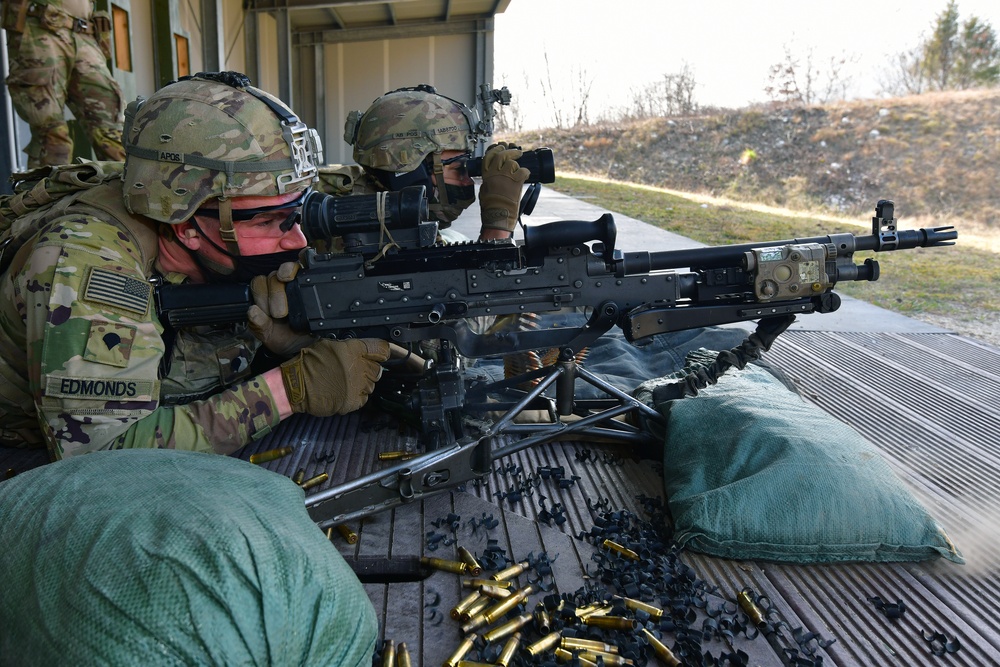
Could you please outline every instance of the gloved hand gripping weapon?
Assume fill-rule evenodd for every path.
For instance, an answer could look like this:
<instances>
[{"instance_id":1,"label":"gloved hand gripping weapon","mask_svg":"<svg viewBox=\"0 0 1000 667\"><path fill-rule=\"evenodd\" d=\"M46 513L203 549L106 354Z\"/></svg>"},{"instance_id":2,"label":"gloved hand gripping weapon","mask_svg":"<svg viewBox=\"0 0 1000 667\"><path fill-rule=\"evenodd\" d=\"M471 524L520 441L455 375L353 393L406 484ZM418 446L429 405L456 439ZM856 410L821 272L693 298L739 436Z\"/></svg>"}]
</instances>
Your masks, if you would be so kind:
<instances>
[{"instance_id":1,"label":"gloved hand gripping weapon","mask_svg":"<svg viewBox=\"0 0 1000 667\"><path fill-rule=\"evenodd\" d=\"M878 280L879 264L871 258L855 265L854 253L952 245L958 234L952 227L897 230L891 201L878 201L870 235L843 233L817 237L667 251L623 251L617 248L614 218L607 213L595 221L567 221L525 226L524 240L478 241L444 245L437 242L436 223L426 221L424 188L410 188L394 193L335 198L313 192L305 200L302 225L311 247L302 253L303 268L287 289L291 324L296 329L329 338L378 337L411 349L428 339L442 342L438 358L418 379L408 408L419 415L428 453L306 498L310 513L322 526L340 523L468 482L489 473L493 460L575 431L638 443L650 437L643 429L613 418L625 414L653 421L663 420L658 413L575 363L575 354L617 325L629 341L638 342L661 333L759 319L758 329L741 347L721 354L712 368L678 385L678 397L695 392L730 367L757 357L801 313L837 311L842 299L832 291L837 281ZM160 287L157 301L161 320L175 327L242 320L251 302L248 285ZM560 350L559 362L525 376L492 385L464 381L459 357L476 358L553 348ZM583 309L589 316L580 327L474 330L471 319L558 311L568 308ZM578 377L610 395L610 405L597 409L573 397L573 384ZM537 407L548 405L551 424L527 426L513 423L519 412ZM487 403L487 397L527 380L537 381L533 388L506 402ZM323 252L314 248L340 236L344 252ZM474 419L499 408L507 412L496 421ZM575 413L576 421L561 419Z\"/></svg>"}]
</instances>

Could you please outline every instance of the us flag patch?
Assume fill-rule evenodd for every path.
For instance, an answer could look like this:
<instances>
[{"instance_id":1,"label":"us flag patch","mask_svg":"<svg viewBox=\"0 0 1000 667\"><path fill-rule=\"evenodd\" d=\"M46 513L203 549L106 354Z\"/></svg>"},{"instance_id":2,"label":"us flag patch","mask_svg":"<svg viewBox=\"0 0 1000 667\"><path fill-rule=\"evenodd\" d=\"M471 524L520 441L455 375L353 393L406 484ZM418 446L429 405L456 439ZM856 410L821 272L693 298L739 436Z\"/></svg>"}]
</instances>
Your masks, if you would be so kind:
<instances>
[{"instance_id":1,"label":"us flag patch","mask_svg":"<svg viewBox=\"0 0 1000 667\"><path fill-rule=\"evenodd\" d=\"M147 282L130 276L106 269L92 268L84 288L83 299L116 307L143 315L147 313L150 299L152 286Z\"/></svg>"}]
</instances>

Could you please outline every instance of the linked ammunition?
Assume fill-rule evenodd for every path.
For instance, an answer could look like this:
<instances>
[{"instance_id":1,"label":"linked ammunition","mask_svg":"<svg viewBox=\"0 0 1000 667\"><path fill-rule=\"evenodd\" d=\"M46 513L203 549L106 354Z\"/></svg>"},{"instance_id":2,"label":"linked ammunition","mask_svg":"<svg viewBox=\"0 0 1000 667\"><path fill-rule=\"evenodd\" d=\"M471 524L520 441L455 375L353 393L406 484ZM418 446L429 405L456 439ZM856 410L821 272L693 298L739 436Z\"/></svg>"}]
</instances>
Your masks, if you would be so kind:
<instances>
[{"instance_id":1,"label":"linked ammunition","mask_svg":"<svg viewBox=\"0 0 1000 667\"><path fill-rule=\"evenodd\" d=\"M473 588L478 589L483 586L493 586L506 589L509 589L513 584L509 581L497 580L493 579L471 578L464 578L460 581L463 588Z\"/></svg>"},{"instance_id":2,"label":"linked ammunition","mask_svg":"<svg viewBox=\"0 0 1000 667\"><path fill-rule=\"evenodd\" d=\"M663 615L663 610L647 603L628 597L621 597L627 609L634 611L643 611L649 614L650 618L654 620L660 620Z\"/></svg>"},{"instance_id":3,"label":"linked ammunition","mask_svg":"<svg viewBox=\"0 0 1000 667\"><path fill-rule=\"evenodd\" d=\"M590 615L583 619L584 624L591 627L595 627L633 632L637 630L640 625L635 620L617 616L610 616Z\"/></svg>"},{"instance_id":4,"label":"linked ammunition","mask_svg":"<svg viewBox=\"0 0 1000 667\"><path fill-rule=\"evenodd\" d=\"M750 589L743 589L737 596L739 606L747 615L750 620L757 628L761 628L766 625L766 620L763 613L753 600Z\"/></svg>"},{"instance_id":5,"label":"linked ammunition","mask_svg":"<svg viewBox=\"0 0 1000 667\"><path fill-rule=\"evenodd\" d=\"M560 646L565 649L572 650L597 651L603 653L618 654L618 647L594 640L581 639L577 638L563 637L560 642Z\"/></svg>"},{"instance_id":6,"label":"linked ammunition","mask_svg":"<svg viewBox=\"0 0 1000 667\"><path fill-rule=\"evenodd\" d=\"M479 576L482 572L482 567L479 565L474 556L469 550L464 547L458 547L459 560L466 563L468 573L474 577Z\"/></svg>"},{"instance_id":7,"label":"linked ammunition","mask_svg":"<svg viewBox=\"0 0 1000 667\"><path fill-rule=\"evenodd\" d=\"M476 634L471 634L464 639L454 653L443 663L443 667L456 667L462 659L473 647L475 642L478 638Z\"/></svg>"},{"instance_id":8,"label":"linked ammunition","mask_svg":"<svg viewBox=\"0 0 1000 667\"><path fill-rule=\"evenodd\" d=\"M560 643L561 637L560 632L552 632L526 647L526 651L533 657L537 656L555 647Z\"/></svg>"},{"instance_id":9,"label":"linked ammunition","mask_svg":"<svg viewBox=\"0 0 1000 667\"><path fill-rule=\"evenodd\" d=\"M298 469L293 478L294 483L301 485L305 477L305 469L303 468Z\"/></svg>"},{"instance_id":10,"label":"linked ammunition","mask_svg":"<svg viewBox=\"0 0 1000 667\"><path fill-rule=\"evenodd\" d=\"M462 612L468 610L471 606L482 598L482 594L479 590L470 594L461 600L451 609L450 614L452 618L457 620L461 618Z\"/></svg>"},{"instance_id":11,"label":"linked ammunition","mask_svg":"<svg viewBox=\"0 0 1000 667\"><path fill-rule=\"evenodd\" d=\"M482 594L494 599L501 600L510 597L513 593L508 589L490 585L482 585L479 590Z\"/></svg>"},{"instance_id":12,"label":"linked ammunition","mask_svg":"<svg viewBox=\"0 0 1000 667\"><path fill-rule=\"evenodd\" d=\"M382 654L382 667L396 667L396 650L394 640L388 639L384 642Z\"/></svg>"},{"instance_id":13,"label":"linked ammunition","mask_svg":"<svg viewBox=\"0 0 1000 667\"><path fill-rule=\"evenodd\" d=\"M322 473L304 481L301 485L300 484L301 488L305 490L321 484L329 479L328 473Z\"/></svg>"},{"instance_id":14,"label":"linked ammunition","mask_svg":"<svg viewBox=\"0 0 1000 667\"><path fill-rule=\"evenodd\" d=\"M418 453L403 451L391 451L387 452L378 453L378 460L382 461L397 460L408 460L416 457Z\"/></svg>"},{"instance_id":15,"label":"linked ammunition","mask_svg":"<svg viewBox=\"0 0 1000 667\"><path fill-rule=\"evenodd\" d=\"M345 524L341 524L336 526L337 530L348 544L353 544L357 543L358 539L358 535Z\"/></svg>"},{"instance_id":16,"label":"linked ammunition","mask_svg":"<svg viewBox=\"0 0 1000 667\"><path fill-rule=\"evenodd\" d=\"M512 634L525 626L532 620L532 614L523 614L487 632L483 636L487 642L493 642Z\"/></svg>"},{"instance_id":17,"label":"linked ammunition","mask_svg":"<svg viewBox=\"0 0 1000 667\"><path fill-rule=\"evenodd\" d=\"M499 602L493 607L487 610L484 614L488 623L492 623L523 602L534 590L532 586L528 585L518 591L508 598Z\"/></svg>"},{"instance_id":18,"label":"linked ammunition","mask_svg":"<svg viewBox=\"0 0 1000 667\"><path fill-rule=\"evenodd\" d=\"M405 642L401 642L398 646L397 651L397 667L412 667L411 659Z\"/></svg>"},{"instance_id":19,"label":"linked ammunition","mask_svg":"<svg viewBox=\"0 0 1000 667\"><path fill-rule=\"evenodd\" d=\"M434 569L450 572L457 574L466 574L467 566L464 562L453 561L431 557L421 557L421 564L425 565Z\"/></svg>"},{"instance_id":20,"label":"linked ammunition","mask_svg":"<svg viewBox=\"0 0 1000 667\"><path fill-rule=\"evenodd\" d=\"M486 597L484 596L469 608L461 613L460 620L461 622L465 623L469 622L472 618L483 614L486 610L493 602L492 598Z\"/></svg>"},{"instance_id":21,"label":"linked ammunition","mask_svg":"<svg viewBox=\"0 0 1000 667\"><path fill-rule=\"evenodd\" d=\"M634 560L640 560L639 555L634 551L609 539L605 539L602 543L602 546L616 552L624 557Z\"/></svg>"},{"instance_id":22,"label":"linked ammunition","mask_svg":"<svg viewBox=\"0 0 1000 667\"><path fill-rule=\"evenodd\" d=\"M258 464L278 459L288 455L292 453L293 449L292 447L282 447L261 452L251 455L249 461L253 464Z\"/></svg>"},{"instance_id":23,"label":"linked ammunition","mask_svg":"<svg viewBox=\"0 0 1000 667\"><path fill-rule=\"evenodd\" d=\"M492 579L499 581L507 580L517 576L524 572L530 565L526 560L525 562L518 563L503 570L493 575Z\"/></svg>"},{"instance_id":24,"label":"linked ammunition","mask_svg":"<svg viewBox=\"0 0 1000 667\"><path fill-rule=\"evenodd\" d=\"M509 667L515 653L516 653L520 643L521 637L521 632L516 632L509 638L497 659L496 664L499 667Z\"/></svg>"},{"instance_id":25,"label":"linked ammunition","mask_svg":"<svg viewBox=\"0 0 1000 667\"><path fill-rule=\"evenodd\" d=\"M667 667L679 667L681 663L668 647L645 628L642 628L642 632L654 652Z\"/></svg>"}]
</instances>

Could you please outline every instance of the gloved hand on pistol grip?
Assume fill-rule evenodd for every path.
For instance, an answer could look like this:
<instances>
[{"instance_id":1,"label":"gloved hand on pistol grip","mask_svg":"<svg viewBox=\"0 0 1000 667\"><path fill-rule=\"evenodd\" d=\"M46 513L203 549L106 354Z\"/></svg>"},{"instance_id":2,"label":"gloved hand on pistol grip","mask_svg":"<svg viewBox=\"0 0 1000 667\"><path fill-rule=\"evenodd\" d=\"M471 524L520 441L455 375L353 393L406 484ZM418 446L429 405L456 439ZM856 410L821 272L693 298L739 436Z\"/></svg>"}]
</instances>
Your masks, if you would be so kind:
<instances>
[{"instance_id":1,"label":"gloved hand on pistol grip","mask_svg":"<svg viewBox=\"0 0 1000 667\"><path fill-rule=\"evenodd\" d=\"M286 321L289 313L286 292L286 284L293 281L300 267L297 262L286 262L268 276L256 276L251 281L251 291L254 304L249 309L247 315L249 327L254 335L272 352L285 358L292 357L302 349L316 341L316 337L294 331Z\"/></svg>"},{"instance_id":2,"label":"gloved hand on pistol grip","mask_svg":"<svg viewBox=\"0 0 1000 667\"><path fill-rule=\"evenodd\" d=\"M497 229L513 233L517 222L522 187L531 171L518 165L517 160L522 154L521 150L499 142L488 149L483 158L481 171L482 183L479 194L483 229Z\"/></svg>"},{"instance_id":3,"label":"gloved hand on pistol grip","mask_svg":"<svg viewBox=\"0 0 1000 667\"><path fill-rule=\"evenodd\" d=\"M302 349L295 358L280 366L286 394L293 411L321 417L350 413L362 407L366 402L382 372L381 363L389 358L389 343L379 339L355 339L340 341L320 339L311 345Z\"/></svg>"}]
</instances>

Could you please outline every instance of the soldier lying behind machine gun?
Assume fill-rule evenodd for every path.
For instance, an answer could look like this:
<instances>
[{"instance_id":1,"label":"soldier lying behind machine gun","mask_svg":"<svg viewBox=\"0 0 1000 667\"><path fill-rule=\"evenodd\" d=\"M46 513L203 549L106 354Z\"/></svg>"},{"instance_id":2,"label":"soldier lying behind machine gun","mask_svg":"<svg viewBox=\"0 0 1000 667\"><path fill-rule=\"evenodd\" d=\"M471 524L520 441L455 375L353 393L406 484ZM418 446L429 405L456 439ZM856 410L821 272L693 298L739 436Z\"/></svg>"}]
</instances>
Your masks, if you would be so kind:
<instances>
[{"instance_id":1,"label":"soldier lying behind machine gun","mask_svg":"<svg viewBox=\"0 0 1000 667\"><path fill-rule=\"evenodd\" d=\"M855 265L854 253L952 245L958 234L951 226L897 231L892 201L878 201L870 235L843 233L819 237L656 252L624 252L616 247L616 229L611 213L592 221L565 221L524 227L524 240L473 241L446 245L437 242L437 223L427 221L425 189L418 187L387 193L336 198L313 192L304 201L302 226L311 246L301 256L302 268L286 289L293 328L328 338L378 337L413 351L425 340L441 341L436 361L426 363L408 391L382 391L420 421L427 453L306 498L310 515L322 526L334 525L457 486L489 473L494 459L576 432L635 443L651 439L636 423L646 420L663 421L660 414L578 364L574 355L617 325L627 340L636 343L662 333L757 319L757 329L741 346L721 353L713 365L675 385L677 398L696 393L728 369L758 358L800 313L833 313L842 302L833 289L838 281L878 280L880 267L872 258ZM248 285L159 286L156 297L161 321L174 327L241 321L252 302ZM461 358L493 357L549 348L559 349L558 362L520 377L492 383L463 376ZM474 319L560 311L571 307L589 314L582 326L551 328L493 327L480 334L469 323ZM611 398L600 404L574 400L574 383L578 378L600 389ZM547 405L552 422L530 426L513 422L519 413ZM336 236L343 240L343 252L321 252ZM512 387L536 384L510 398ZM503 416L493 422L484 417L499 410ZM614 418L628 414L633 424Z\"/></svg>"}]
</instances>

